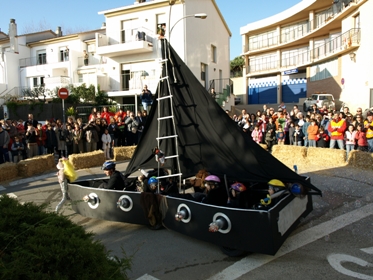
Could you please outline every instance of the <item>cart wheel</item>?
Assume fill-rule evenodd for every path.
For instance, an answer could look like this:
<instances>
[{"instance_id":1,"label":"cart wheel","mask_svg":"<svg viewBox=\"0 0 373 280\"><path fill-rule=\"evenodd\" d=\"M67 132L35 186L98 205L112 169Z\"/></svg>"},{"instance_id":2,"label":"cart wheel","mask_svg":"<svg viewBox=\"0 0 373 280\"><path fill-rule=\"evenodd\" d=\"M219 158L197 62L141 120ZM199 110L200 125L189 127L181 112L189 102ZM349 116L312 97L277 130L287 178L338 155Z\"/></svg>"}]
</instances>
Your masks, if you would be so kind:
<instances>
[{"instance_id":1,"label":"cart wheel","mask_svg":"<svg viewBox=\"0 0 373 280\"><path fill-rule=\"evenodd\" d=\"M226 255L232 257L240 257L245 255L249 253L248 252L243 250L235 249L223 246L220 246L221 251Z\"/></svg>"}]
</instances>

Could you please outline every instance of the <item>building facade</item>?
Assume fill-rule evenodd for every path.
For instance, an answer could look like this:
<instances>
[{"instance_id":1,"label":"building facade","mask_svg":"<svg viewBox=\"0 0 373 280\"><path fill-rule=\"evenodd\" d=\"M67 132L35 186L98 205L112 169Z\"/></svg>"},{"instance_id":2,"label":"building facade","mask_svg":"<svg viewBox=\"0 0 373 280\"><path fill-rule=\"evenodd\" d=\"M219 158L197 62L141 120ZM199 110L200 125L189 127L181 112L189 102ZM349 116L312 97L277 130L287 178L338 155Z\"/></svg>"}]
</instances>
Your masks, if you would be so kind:
<instances>
[{"instance_id":1,"label":"building facade","mask_svg":"<svg viewBox=\"0 0 373 280\"><path fill-rule=\"evenodd\" d=\"M229 42L231 35L230 31L214 0L180 0L174 1L157 0L153 1L137 1L134 5L98 12L106 17L106 35L97 34L96 41L96 49L98 54L107 58L109 83L110 87L108 94L119 102L131 102L133 96L140 93L144 84L148 85L150 91L155 92L160 74L160 62L161 57L160 36L168 40L172 46L207 90L212 87L221 92L229 81L230 62L229 57Z\"/></svg>"},{"instance_id":2,"label":"building facade","mask_svg":"<svg viewBox=\"0 0 373 280\"><path fill-rule=\"evenodd\" d=\"M99 12L105 16L105 22L100 29L63 36L61 29L57 28L56 32L48 31L18 36L15 24L13 34L0 33L0 98L7 96L17 96L22 98L22 92L39 87L52 91L70 84L77 86L82 84L98 86L119 104L133 104L137 109L140 105L137 97L146 83L152 92L156 91L161 69L160 37L166 38L207 90L214 86L217 92L222 91L229 81L230 68L229 53L229 44L231 33L214 0L166 0L138 1L132 5Z\"/></svg>"},{"instance_id":3,"label":"building facade","mask_svg":"<svg viewBox=\"0 0 373 280\"><path fill-rule=\"evenodd\" d=\"M370 46L373 39L369 32L373 26L373 18L369 15L373 8L373 1L363 0L344 0L334 4L330 1L318 0L303 0L298 4L279 14L247 25L241 28L243 48L243 55L245 59L244 80L244 86L247 90L247 104L284 103L301 103L302 99L310 96L315 93L330 93L337 99L347 103L350 108L362 107L367 108L373 106L373 52Z\"/></svg>"}]
</instances>

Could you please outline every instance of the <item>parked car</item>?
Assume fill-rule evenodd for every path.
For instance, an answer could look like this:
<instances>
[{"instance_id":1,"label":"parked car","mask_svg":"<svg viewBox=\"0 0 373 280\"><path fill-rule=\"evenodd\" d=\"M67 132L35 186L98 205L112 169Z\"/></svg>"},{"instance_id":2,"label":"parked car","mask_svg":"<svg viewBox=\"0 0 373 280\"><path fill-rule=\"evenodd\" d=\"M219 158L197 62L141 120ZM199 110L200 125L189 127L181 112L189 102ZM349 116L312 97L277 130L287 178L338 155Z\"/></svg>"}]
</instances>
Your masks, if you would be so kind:
<instances>
[{"instance_id":1,"label":"parked car","mask_svg":"<svg viewBox=\"0 0 373 280\"><path fill-rule=\"evenodd\" d=\"M313 94L313 95L305 100L303 105L303 109L306 113L314 103L315 104L316 104L318 108L322 108L324 104L325 105L330 109L334 110L335 108L335 103L334 98L332 94Z\"/></svg>"}]
</instances>

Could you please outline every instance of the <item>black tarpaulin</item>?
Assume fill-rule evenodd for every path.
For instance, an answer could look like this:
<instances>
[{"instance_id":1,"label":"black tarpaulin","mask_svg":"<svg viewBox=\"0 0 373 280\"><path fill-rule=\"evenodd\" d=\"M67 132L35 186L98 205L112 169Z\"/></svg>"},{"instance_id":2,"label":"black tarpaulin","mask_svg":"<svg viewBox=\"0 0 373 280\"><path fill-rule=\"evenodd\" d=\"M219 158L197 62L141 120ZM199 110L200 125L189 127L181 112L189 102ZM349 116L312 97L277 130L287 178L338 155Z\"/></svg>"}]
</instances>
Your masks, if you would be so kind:
<instances>
[{"instance_id":1,"label":"black tarpaulin","mask_svg":"<svg viewBox=\"0 0 373 280\"><path fill-rule=\"evenodd\" d=\"M321 193L319 190L279 161L252 140L250 134L244 133L208 93L166 40L162 40L162 56L168 60L163 64L162 77L169 77L159 82L155 99L151 108L141 139L125 172L127 176L141 168L157 168L158 165L151 150L157 146L158 129L160 137L178 134L178 145L175 144L175 139L171 138L160 142L160 149L168 156L179 154L179 159L182 178L193 176L201 169L206 168L210 173L220 176L226 175L230 180L260 182L267 182L272 179L277 179L287 182L297 182L302 183ZM171 169L173 173L178 173L177 159L167 159L164 167ZM176 130L174 132L172 119L161 120L158 127L158 117L170 116L172 107ZM172 94L172 99L164 99L157 101L156 98L167 96Z\"/></svg>"}]
</instances>

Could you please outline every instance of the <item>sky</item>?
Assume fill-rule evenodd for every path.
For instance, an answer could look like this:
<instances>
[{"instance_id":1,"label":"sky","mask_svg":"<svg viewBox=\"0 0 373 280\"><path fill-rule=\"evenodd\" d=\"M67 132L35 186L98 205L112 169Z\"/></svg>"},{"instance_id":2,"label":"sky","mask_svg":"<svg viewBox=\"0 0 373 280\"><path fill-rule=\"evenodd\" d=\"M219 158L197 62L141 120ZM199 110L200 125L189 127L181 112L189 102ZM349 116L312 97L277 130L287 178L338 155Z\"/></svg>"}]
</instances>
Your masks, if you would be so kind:
<instances>
[{"instance_id":1,"label":"sky","mask_svg":"<svg viewBox=\"0 0 373 280\"><path fill-rule=\"evenodd\" d=\"M27 33L27 30L39 31L41 26L45 30L50 29L55 31L57 26L61 26L63 31L69 30L73 33L80 31L92 30L100 28L105 19L103 15L98 15L99 11L131 5L136 1L134 0L108 0L104 1L94 0L66 0L62 1L52 0L26 0L10 1L2 0L1 7L0 28L3 33L8 33L10 18L16 19L18 34ZM265 1L243 0L215 0L232 34L230 45L230 59L233 59L241 54L242 46L242 39L240 33L240 28L250 23L263 19L281 12L293 6L302 0L269 0Z\"/></svg>"}]
</instances>

